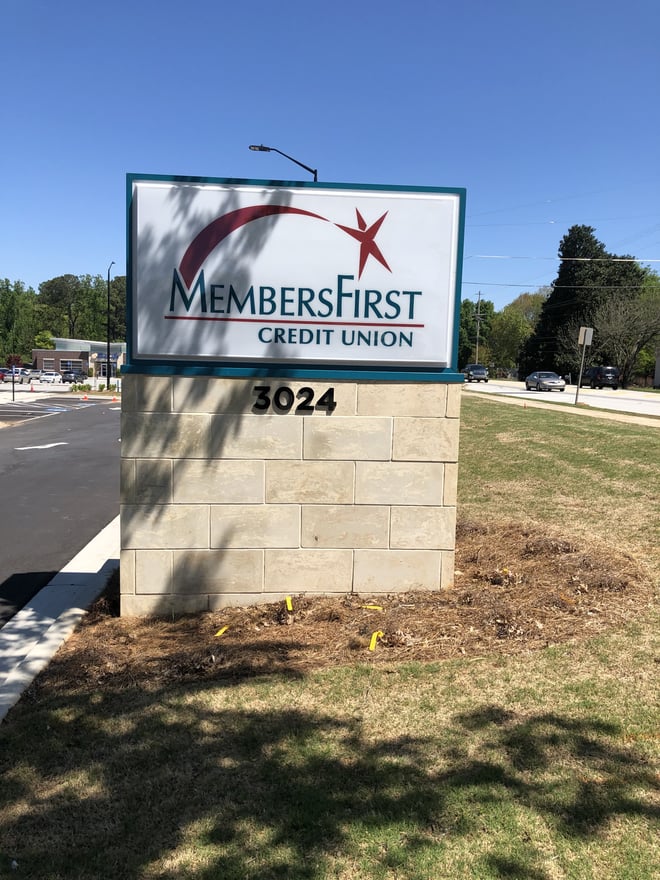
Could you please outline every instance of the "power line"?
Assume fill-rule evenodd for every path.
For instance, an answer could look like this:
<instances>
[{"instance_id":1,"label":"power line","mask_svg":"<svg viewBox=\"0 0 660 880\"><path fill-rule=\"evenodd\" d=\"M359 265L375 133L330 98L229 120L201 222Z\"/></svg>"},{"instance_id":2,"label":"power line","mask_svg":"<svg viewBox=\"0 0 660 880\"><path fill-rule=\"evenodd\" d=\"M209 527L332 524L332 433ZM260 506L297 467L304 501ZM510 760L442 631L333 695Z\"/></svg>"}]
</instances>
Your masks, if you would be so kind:
<instances>
[{"instance_id":1,"label":"power line","mask_svg":"<svg viewBox=\"0 0 660 880\"><path fill-rule=\"evenodd\" d=\"M513 283L479 282L462 281L462 285L479 286L515 287L524 288L529 288L534 286L551 287L554 289L566 289L564 288L579 289L606 290L611 289L620 289L622 285L596 285L586 284L578 285L574 284L568 285L557 285L551 283L538 285L538 282L525 284ZM636 285L638 286L623 285L626 290L639 290L646 289L646 285Z\"/></svg>"},{"instance_id":2,"label":"power line","mask_svg":"<svg viewBox=\"0 0 660 880\"><path fill-rule=\"evenodd\" d=\"M524 256L502 255L492 255L474 254L466 257L465 260L474 258L481 259L525 260L550 260L564 262L572 261L583 262L600 262L623 263L660 263L660 258L629 258L609 257L601 258L579 257L536 257Z\"/></svg>"}]
</instances>

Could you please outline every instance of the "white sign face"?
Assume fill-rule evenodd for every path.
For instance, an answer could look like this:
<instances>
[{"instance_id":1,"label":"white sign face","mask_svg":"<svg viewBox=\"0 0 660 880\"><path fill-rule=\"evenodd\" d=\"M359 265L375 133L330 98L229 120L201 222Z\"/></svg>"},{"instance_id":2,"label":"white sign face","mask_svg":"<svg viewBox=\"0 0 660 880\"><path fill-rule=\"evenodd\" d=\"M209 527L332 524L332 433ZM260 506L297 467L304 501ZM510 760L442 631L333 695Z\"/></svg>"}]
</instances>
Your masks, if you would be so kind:
<instances>
[{"instance_id":1,"label":"white sign face","mask_svg":"<svg viewBox=\"0 0 660 880\"><path fill-rule=\"evenodd\" d=\"M462 239L462 191L408 190L324 185L296 186L249 182L213 182L130 177L130 302L131 340L130 361L182 361L194 364L291 363L317 365L451 368L458 295L459 255Z\"/></svg>"},{"instance_id":2,"label":"white sign face","mask_svg":"<svg viewBox=\"0 0 660 880\"><path fill-rule=\"evenodd\" d=\"M581 326L579 329L579 336L578 343L581 345L589 346L592 344L593 334L593 328Z\"/></svg>"}]
</instances>

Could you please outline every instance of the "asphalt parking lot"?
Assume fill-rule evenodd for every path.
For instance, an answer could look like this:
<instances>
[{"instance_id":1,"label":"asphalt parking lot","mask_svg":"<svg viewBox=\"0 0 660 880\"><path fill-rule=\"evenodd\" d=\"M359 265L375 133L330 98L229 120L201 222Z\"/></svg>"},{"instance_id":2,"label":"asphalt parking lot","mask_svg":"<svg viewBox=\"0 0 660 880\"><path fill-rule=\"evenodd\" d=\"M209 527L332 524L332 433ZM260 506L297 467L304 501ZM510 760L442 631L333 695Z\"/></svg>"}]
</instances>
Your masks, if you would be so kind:
<instances>
[{"instance_id":1,"label":"asphalt parking lot","mask_svg":"<svg viewBox=\"0 0 660 880\"><path fill-rule=\"evenodd\" d=\"M61 386L56 386L57 390L51 385L37 385L31 386L36 390L31 391L23 386L15 386L12 393L11 383L1 383L0 388L0 426L5 426L33 419L40 418L59 412L66 412L95 404L93 399L86 400L82 392L71 392L67 385Z\"/></svg>"}]
</instances>

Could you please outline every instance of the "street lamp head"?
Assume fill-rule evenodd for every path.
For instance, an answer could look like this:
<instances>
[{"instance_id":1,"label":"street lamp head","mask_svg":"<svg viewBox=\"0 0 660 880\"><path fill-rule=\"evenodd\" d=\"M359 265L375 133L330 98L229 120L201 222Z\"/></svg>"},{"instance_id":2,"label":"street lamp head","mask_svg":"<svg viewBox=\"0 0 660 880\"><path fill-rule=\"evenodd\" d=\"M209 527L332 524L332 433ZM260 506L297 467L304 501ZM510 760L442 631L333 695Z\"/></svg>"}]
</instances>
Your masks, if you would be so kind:
<instances>
[{"instance_id":1,"label":"street lamp head","mask_svg":"<svg viewBox=\"0 0 660 880\"><path fill-rule=\"evenodd\" d=\"M263 145L249 145L249 149L253 151L271 152L272 151L277 153L288 159L292 162L306 170L312 174L315 182L318 180L318 174L317 169L314 169L291 156L283 152L277 148L270 147Z\"/></svg>"}]
</instances>

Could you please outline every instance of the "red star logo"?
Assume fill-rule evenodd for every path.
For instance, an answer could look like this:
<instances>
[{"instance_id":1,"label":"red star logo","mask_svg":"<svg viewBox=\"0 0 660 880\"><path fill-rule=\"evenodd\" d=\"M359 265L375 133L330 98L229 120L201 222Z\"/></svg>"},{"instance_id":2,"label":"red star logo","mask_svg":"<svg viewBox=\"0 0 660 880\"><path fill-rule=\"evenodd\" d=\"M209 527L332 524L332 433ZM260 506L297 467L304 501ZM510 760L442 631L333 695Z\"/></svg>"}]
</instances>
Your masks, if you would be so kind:
<instances>
[{"instance_id":1,"label":"red star logo","mask_svg":"<svg viewBox=\"0 0 660 880\"><path fill-rule=\"evenodd\" d=\"M384 214L368 228L366 222L363 218L358 209L356 211L358 228L356 229L338 224L334 224L360 242L360 252L358 281L361 276L368 257L372 256L376 259L387 269L391 272L391 270L378 246L375 242L375 237L379 230L388 212Z\"/></svg>"}]
</instances>

